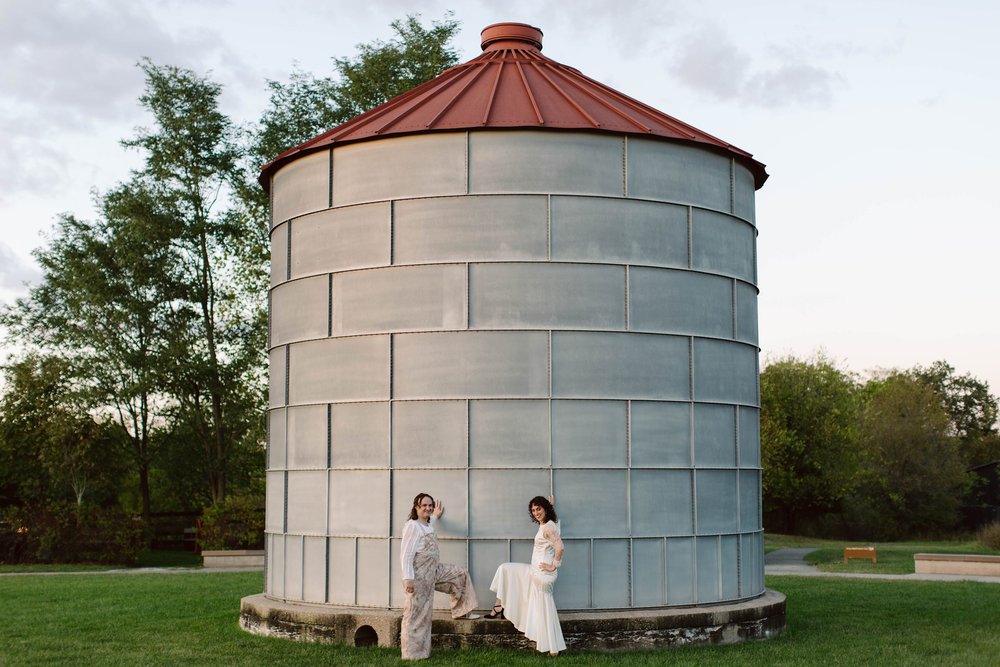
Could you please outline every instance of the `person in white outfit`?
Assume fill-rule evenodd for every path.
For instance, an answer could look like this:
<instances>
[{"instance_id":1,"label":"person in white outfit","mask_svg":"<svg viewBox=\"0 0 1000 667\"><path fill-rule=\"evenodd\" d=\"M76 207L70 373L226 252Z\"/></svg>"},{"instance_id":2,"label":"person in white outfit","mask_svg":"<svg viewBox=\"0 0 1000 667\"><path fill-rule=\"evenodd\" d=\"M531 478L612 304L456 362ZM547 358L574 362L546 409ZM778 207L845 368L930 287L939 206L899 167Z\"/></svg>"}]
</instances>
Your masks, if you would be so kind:
<instances>
[{"instance_id":1,"label":"person in white outfit","mask_svg":"<svg viewBox=\"0 0 1000 667\"><path fill-rule=\"evenodd\" d=\"M540 525L535 537L531 563L504 563L499 566L490 587L496 594L496 600L493 610L486 618L506 618L529 639L536 642L537 651L557 655L566 648L553 597L553 586L556 580L564 551L564 546L560 536L560 526L551 498L536 496L529 503L529 512L533 521Z\"/></svg>"}]
</instances>

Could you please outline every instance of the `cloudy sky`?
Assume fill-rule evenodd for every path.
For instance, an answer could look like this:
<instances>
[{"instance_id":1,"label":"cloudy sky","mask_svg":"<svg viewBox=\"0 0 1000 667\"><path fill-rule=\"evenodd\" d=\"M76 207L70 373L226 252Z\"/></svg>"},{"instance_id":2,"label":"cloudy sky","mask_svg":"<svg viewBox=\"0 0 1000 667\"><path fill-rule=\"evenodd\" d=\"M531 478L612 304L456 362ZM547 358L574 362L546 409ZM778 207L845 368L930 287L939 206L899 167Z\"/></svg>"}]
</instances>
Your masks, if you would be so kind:
<instances>
[{"instance_id":1,"label":"cloudy sky","mask_svg":"<svg viewBox=\"0 0 1000 667\"><path fill-rule=\"evenodd\" d=\"M464 61L479 53L479 31L489 23L514 20L541 27L546 55L748 151L767 165L771 178L758 194L761 347L766 359L788 354L807 356L820 349L854 371L928 364L940 358L987 381L1000 394L1000 295L998 289L1000 161L1000 4L992 0L837 0L561 1L272 0L0 0L0 302L11 302L39 275L31 256L61 211L92 218L91 192L108 190L140 160L117 143L147 121L136 102L144 83L135 63L142 57L207 73L224 86L223 109L241 123L255 120L267 102L265 79L285 80L295 65L318 75L329 74L331 57L354 55L354 44L392 36L387 24L409 12L439 20L450 8L464 27L457 41Z\"/></svg>"}]
</instances>

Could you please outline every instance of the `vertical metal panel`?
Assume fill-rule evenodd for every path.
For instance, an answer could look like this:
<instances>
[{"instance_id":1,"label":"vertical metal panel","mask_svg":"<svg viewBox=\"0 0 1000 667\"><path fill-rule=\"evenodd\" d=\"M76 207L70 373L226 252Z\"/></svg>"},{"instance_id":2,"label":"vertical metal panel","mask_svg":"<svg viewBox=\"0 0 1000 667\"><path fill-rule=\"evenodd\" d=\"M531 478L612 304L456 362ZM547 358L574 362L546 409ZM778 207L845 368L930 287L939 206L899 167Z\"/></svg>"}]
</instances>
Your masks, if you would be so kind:
<instances>
[{"instance_id":1,"label":"vertical metal panel","mask_svg":"<svg viewBox=\"0 0 1000 667\"><path fill-rule=\"evenodd\" d=\"M626 474L624 470L600 470L554 469L554 488L553 493L558 502L562 537L583 537L622 536L627 535L628 509ZM600 504L600 520L595 520L594 510Z\"/></svg>"},{"instance_id":2,"label":"vertical metal panel","mask_svg":"<svg viewBox=\"0 0 1000 667\"><path fill-rule=\"evenodd\" d=\"M735 277L751 283L755 283L754 253L755 243L755 229L745 222L728 215L694 208L692 215L691 239L693 269Z\"/></svg>"},{"instance_id":3,"label":"vertical metal panel","mask_svg":"<svg viewBox=\"0 0 1000 667\"><path fill-rule=\"evenodd\" d=\"M557 400L552 402L552 447L553 465L560 468L575 467L627 467L627 437L626 433L627 405L625 401Z\"/></svg>"},{"instance_id":4,"label":"vertical metal panel","mask_svg":"<svg viewBox=\"0 0 1000 667\"><path fill-rule=\"evenodd\" d=\"M364 336L355 338L329 339L299 343L291 346L289 362L289 399L292 404L324 402L344 400L387 400L389 396L389 336Z\"/></svg>"},{"instance_id":5,"label":"vertical metal panel","mask_svg":"<svg viewBox=\"0 0 1000 667\"><path fill-rule=\"evenodd\" d=\"M356 551L356 538L328 538L329 552L328 599L331 604L355 605Z\"/></svg>"},{"instance_id":6,"label":"vertical metal panel","mask_svg":"<svg viewBox=\"0 0 1000 667\"><path fill-rule=\"evenodd\" d=\"M563 538L565 551L563 563L558 572L558 577L554 587L554 595L556 607L560 610L579 609L591 608L592 563L591 550L591 539L567 539ZM562 526L563 536L565 536L566 526ZM560 516L561 524L565 520Z\"/></svg>"},{"instance_id":7,"label":"vertical metal panel","mask_svg":"<svg viewBox=\"0 0 1000 667\"><path fill-rule=\"evenodd\" d=\"M271 233L271 242L270 283L272 286L285 281L287 278L288 260L288 223L274 227Z\"/></svg>"},{"instance_id":8,"label":"vertical metal panel","mask_svg":"<svg viewBox=\"0 0 1000 667\"><path fill-rule=\"evenodd\" d=\"M755 191L754 178L750 171L738 163L734 163L734 214L751 222L755 222Z\"/></svg>"},{"instance_id":9,"label":"vertical metal panel","mask_svg":"<svg viewBox=\"0 0 1000 667\"><path fill-rule=\"evenodd\" d=\"M740 494L740 530L745 532L760 530L760 515L761 483L759 470L741 470L739 474Z\"/></svg>"},{"instance_id":10,"label":"vertical metal panel","mask_svg":"<svg viewBox=\"0 0 1000 667\"><path fill-rule=\"evenodd\" d=\"M632 469L631 474L631 516L632 534L638 536L690 535L693 531L692 520L692 483L690 470L646 470Z\"/></svg>"},{"instance_id":11,"label":"vertical metal panel","mask_svg":"<svg viewBox=\"0 0 1000 667\"><path fill-rule=\"evenodd\" d=\"M286 439L285 409L277 409L269 411L268 416L269 423L268 432L268 461L267 468L273 470L281 469L285 468Z\"/></svg>"},{"instance_id":12,"label":"vertical metal panel","mask_svg":"<svg viewBox=\"0 0 1000 667\"><path fill-rule=\"evenodd\" d=\"M396 398L433 398L544 397L547 393L547 334L543 332L470 332L461 333L400 334L396 336L393 362L394 390Z\"/></svg>"},{"instance_id":13,"label":"vertical metal panel","mask_svg":"<svg viewBox=\"0 0 1000 667\"><path fill-rule=\"evenodd\" d=\"M273 408L285 405L286 373L286 349L282 346L269 351L269 388L268 399L269 407Z\"/></svg>"},{"instance_id":14,"label":"vertical metal panel","mask_svg":"<svg viewBox=\"0 0 1000 667\"><path fill-rule=\"evenodd\" d=\"M286 537L283 535L271 535L271 548L268 554L272 566L270 584L270 594L275 597L280 598L285 598L285 543Z\"/></svg>"},{"instance_id":15,"label":"vertical metal panel","mask_svg":"<svg viewBox=\"0 0 1000 667\"><path fill-rule=\"evenodd\" d=\"M272 533L284 533L284 471L266 473L266 483L268 491L266 498L266 506L265 529Z\"/></svg>"},{"instance_id":16,"label":"vertical metal panel","mask_svg":"<svg viewBox=\"0 0 1000 667\"><path fill-rule=\"evenodd\" d=\"M470 326L477 328L558 328L625 329L624 269L620 267L577 264L548 264L503 263L499 264L473 264L470 268Z\"/></svg>"},{"instance_id":17,"label":"vertical metal panel","mask_svg":"<svg viewBox=\"0 0 1000 667\"><path fill-rule=\"evenodd\" d=\"M697 599L698 603L706 603L715 602L721 600L720 581L719 539L715 537L698 537L696 541L697 570L696 575Z\"/></svg>"},{"instance_id":18,"label":"vertical metal panel","mask_svg":"<svg viewBox=\"0 0 1000 667\"><path fill-rule=\"evenodd\" d=\"M695 465L699 467L734 467L736 463L736 436L735 407L728 405L694 404L694 433Z\"/></svg>"},{"instance_id":19,"label":"vertical metal panel","mask_svg":"<svg viewBox=\"0 0 1000 667\"><path fill-rule=\"evenodd\" d=\"M526 400L507 399L503 400L470 400L470 440L469 445L470 467L498 467L547 466L549 462L549 409L547 400Z\"/></svg>"},{"instance_id":20,"label":"vertical metal panel","mask_svg":"<svg viewBox=\"0 0 1000 667\"><path fill-rule=\"evenodd\" d=\"M546 201L545 196L510 196L447 197L396 201L395 205L393 239L395 264L404 264L427 262L544 260L547 256Z\"/></svg>"},{"instance_id":21,"label":"vertical metal panel","mask_svg":"<svg viewBox=\"0 0 1000 667\"><path fill-rule=\"evenodd\" d=\"M392 430L393 466L397 468L416 467L466 467L468 450L466 441L467 425L466 401L397 401L393 403Z\"/></svg>"},{"instance_id":22,"label":"vertical metal panel","mask_svg":"<svg viewBox=\"0 0 1000 667\"><path fill-rule=\"evenodd\" d=\"M290 273L293 278L314 274L372 267L385 266L390 263L389 203L375 203L329 210L316 213L297 219L292 223Z\"/></svg>"},{"instance_id":23,"label":"vertical metal panel","mask_svg":"<svg viewBox=\"0 0 1000 667\"><path fill-rule=\"evenodd\" d=\"M288 407L288 460L287 467L293 469L316 468L325 468L327 462L326 439L327 417L327 406L322 405Z\"/></svg>"},{"instance_id":24,"label":"vertical metal panel","mask_svg":"<svg viewBox=\"0 0 1000 667\"><path fill-rule=\"evenodd\" d=\"M329 156L323 151L302 157L280 168L273 176L271 191L272 199L272 225L276 225L293 217L328 208Z\"/></svg>"},{"instance_id":25,"label":"vertical metal panel","mask_svg":"<svg viewBox=\"0 0 1000 667\"><path fill-rule=\"evenodd\" d=\"M740 463L741 466L750 467L760 467L760 444L759 409L741 406L739 410Z\"/></svg>"},{"instance_id":26,"label":"vertical metal panel","mask_svg":"<svg viewBox=\"0 0 1000 667\"><path fill-rule=\"evenodd\" d=\"M720 470L696 470L696 504L697 509L696 524L698 534L709 534L736 531L738 520L736 494L736 471Z\"/></svg>"},{"instance_id":27,"label":"vertical metal panel","mask_svg":"<svg viewBox=\"0 0 1000 667\"><path fill-rule=\"evenodd\" d=\"M688 604L694 601L694 587L693 538L668 538L666 542L667 584L668 604Z\"/></svg>"},{"instance_id":28,"label":"vertical metal panel","mask_svg":"<svg viewBox=\"0 0 1000 667\"><path fill-rule=\"evenodd\" d=\"M575 261L677 267L687 266L687 211L685 207L661 203L598 197L553 196L552 200L552 259L556 261Z\"/></svg>"},{"instance_id":29,"label":"vertical metal panel","mask_svg":"<svg viewBox=\"0 0 1000 667\"><path fill-rule=\"evenodd\" d=\"M475 520L470 529L473 536L518 538L533 535L535 528L528 513L528 503L533 496L547 495L548 483L548 471L541 469L510 469L506 470L470 470L469 475L470 510ZM563 504L560 498L560 509Z\"/></svg>"},{"instance_id":30,"label":"vertical metal panel","mask_svg":"<svg viewBox=\"0 0 1000 667\"><path fill-rule=\"evenodd\" d=\"M553 332L553 396L570 398L577 397L636 399L688 399L688 355L686 338L662 335L620 333Z\"/></svg>"},{"instance_id":31,"label":"vertical metal panel","mask_svg":"<svg viewBox=\"0 0 1000 667\"><path fill-rule=\"evenodd\" d=\"M666 586L666 566L664 542L663 538L651 538L649 539L633 539L632 544L632 574L633 604L638 607L660 606L667 603L665 594Z\"/></svg>"},{"instance_id":32,"label":"vertical metal panel","mask_svg":"<svg viewBox=\"0 0 1000 667\"><path fill-rule=\"evenodd\" d=\"M330 483L328 532L332 535L351 535L386 536L387 525L375 518L389 515L389 471L369 470L361 470L341 471L335 470L329 472Z\"/></svg>"},{"instance_id":33,"label":"vertical metal panel","mask_svg":"<svg viewBox=\"0 0 1000 667\"><path fill-rule=\"evenodd\" d=\"M402 331L465 328L466 265L449 264L406 267L394 267L342 273L335 276L333 282L333 334L340 335Z\"/></svg>"},{"instance_id":34,"label":"vertical metal panel","mask_svg":"<svg viewBox=\"0 0 1000 667\"><path fill-rule=\"evenodd\" d=\"M388 467L390 452L390 410L388 402L341 404L333 405L331 413L331 467Z\"/></svg>"},{"instance_id":35,"label":"vertical metal panel","mask_svg":"<svg viewBox=\"0 0 1000 667\"><path fill-rule=\"evenodd\" d=\"M274 288L271 293L271 345L280 345L290 342L307 339L325 337L328 332L328 301L329 295L328 278L322 275L285 283Z\"/></svg>"},{"instance_id":36,"label":"vertical metal panel","mask_svg":"<svg viewBox=\"0 0 1000 667\"><path fill-rule=\"evenodd\" d=\"M473 132L469 138L469 157L470 191L476 193L514 192L521 193L579 193L613 195L621 196L621 186L623 179L623 142L619 137L581 133L559 132L507 131L503 132Z\"/></svg>"},{"instance_id":37,"label":"vertical metal panel","mask_svg":"<svg viewBox=\"0 0 1000 667\"><path fill-rule=\"evenodd\" d=\"M630 326L631 330L725 337L732 337L732 294L731 281L723 277L678 270L632 267L629 273L629 304Z\"/></svg>"},{"instance_id":38,"label":"vertical metal panel","mask_svg":"<svg viewBox=\"0 0 1000 667\"><path fill-rule=\"evenodd\" d=\"M389 583L387 575L389 555L388 540L378 539L359 538L357 542L357 572L355 581L357 593L357 605L368 606L384 607L389 605Z\"/></svg>"},{"instance_id":39,"label":"vertical metal panel","mask_svg":"<svg viewBox=\"0 0 1000 667\"><path fill-rule=\"evenodd\" d=\"M593 542L593 571L596 575L593 579L593 606L597 608L624 608L630 606L629 595L629 541L624 539L600 539Z\"/></svg>"},{"instance_id":40,"label":"vertical metal panel","mask_svg":"<svg viewBox=\"0 0 1000 667\"><path fill-rule=\"evenodd\" d=\"M465 133L435 133L345 145L335 148L336 169L333 178L333 206L380 200L425 196L465 194L465 178L466 144Z\"/></svg>"},{"instance_id":41,"label":"vertical metal panel","mask_svg":"<svg viewBox=\"0 0 1000 667\"><path fill-rule=\"evenodd\" d=\"M467 483L466 470L395 470L392 475L392 496L397 499L392 517L392 536L400 537L414 498L418 493L428 493L444 504L445 510L443 515L436 523L436 531L440 537L465 537L468 529Z\"/></svg>"},{"instance_id":42,"label":"vertical metal panel","mask_svg":"<svg viewBox=\"0 0 1000 667\"><path fill-rule=\"evenodd\" d=\"M691 204L722 211L730 211L730 158L694 147L669 142L631 138L629 142L628 165L628 191L630 197L652 199Z\"/></svg>"},{"instance_id":43,"label":"vertical metal panel","mask_svg":"<svg viewBox=\"0 0 1000 667\"><path fill-rule=\"evenodd\" d=\"M704 401L718 401L756 405L758 401L757 394L758 378L756 374L757 352L756 348L742 344L716 340L694 339L694 372L695 400Z\"/></svg>"},{"instance_id":44,"label":"vertical metal panel","mask_svg":"<svg viewBox=\"0 0 1000 667\"><path fill-rule=\"evenodd\" d=\"M497 568L501 563L508 562L507 540L470 540L470 565L469 569L481 608L492 607L495 597L495 593L489 589Z\"/></svg>"},{"instance_id":45,"label":"vertical metal panel","mask_svg":"<svg viewBox=\"0 0 1000 667\"><path fill-rule=\"evenodd\" d=\"M285 589L284 598L292 600L303 600L303 554L302 537L298 535L285 535Z\"/></svg>"},{"instance_id":46,"label":"vertical metal panel","mask_svg":"<svg viewBox=\"0 0 1000 667\"><path fill-rule=\"evenodd\" d=\"M720 556L721 584L721 597L725 600L734 600L740 596L739 585L739 554L738 537L734 535L726 535L720 537Z\"/></svg>"},{"instance_id":47,"label":"vertical metal panel","mask_svg":"<svg viewBox=\"0 0 1000 667\"><path fill-rule=\"evenodd\" d=\"M679 466L686 467L691 465L691 409L688 403L637 401L632 401L630 429L631 441L631 467L658 466Z\"/></svg>"},{"instance_id":48,"label":"vertical metal panel","mask_svg":"<svg viewBox=\"0 0 1000 667\"><path fill-rule=\"evenodd\" d=\"M327 473L323 471L294 471L288 473L288 482L287 533L305 533L320 534L324 533L326 528L324 524L325 514L322 510L326 500L326 493Z\"/></svg>"},{"instance_id":49,"label":"vertical metal panel","mask_svg":"<svg viewBox=\"0 0 1000 667\"><path fill-rule=\"evenodd\" d=\"M302 599L308 602L321 603L325 601L326 587L326 538L322 537L308 536L303 538L303 582Z\"/></svg>"},{"instance_id":50,"label":"vertical metal panel","mask_svg":"<svg viewBox=\"0 0 1000 667\"><path fill-rule=\"evenodd\" d=\"M752 285L737 281L736 288L737 322L736 339L756 345L758 341L758 323L757 290Z\"/></svg>"}]
</instances>

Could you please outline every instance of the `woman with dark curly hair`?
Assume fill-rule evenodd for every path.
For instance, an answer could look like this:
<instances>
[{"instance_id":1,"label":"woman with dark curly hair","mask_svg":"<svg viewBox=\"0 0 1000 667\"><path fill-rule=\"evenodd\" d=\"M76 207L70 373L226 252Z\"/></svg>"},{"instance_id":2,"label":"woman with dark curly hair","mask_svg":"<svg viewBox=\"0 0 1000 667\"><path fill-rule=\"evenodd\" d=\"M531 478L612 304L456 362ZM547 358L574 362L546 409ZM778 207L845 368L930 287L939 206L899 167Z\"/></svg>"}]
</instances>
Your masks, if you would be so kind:
<instances>
[{"instance_id":1,"label":"woman with dark curly hair","mask_svg":"<svg viewBox=\"0 0 1000 667\"><path fill-rule=\"evenodd\" d=\"M537 650L555 655L566 648L553 597L553 588L565 549L560 536L560 526L553 505L554 499L535 496L529 503L529 513L533 522L540 524L535 537L531 563L503 563L498 568L490 588L497 596L493 610L486 618L506 618L529 639L535 641Z\"/></svg>"}]
</instances>

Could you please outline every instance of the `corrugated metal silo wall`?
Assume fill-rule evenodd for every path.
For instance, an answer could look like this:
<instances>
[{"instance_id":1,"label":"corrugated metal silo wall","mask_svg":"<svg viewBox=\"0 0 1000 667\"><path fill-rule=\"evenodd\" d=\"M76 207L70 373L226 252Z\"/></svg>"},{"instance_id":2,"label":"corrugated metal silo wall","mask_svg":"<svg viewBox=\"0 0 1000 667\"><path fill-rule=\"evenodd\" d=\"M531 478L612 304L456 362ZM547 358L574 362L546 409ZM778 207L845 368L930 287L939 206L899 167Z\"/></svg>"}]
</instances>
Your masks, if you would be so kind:
<instances>
[{"instance_id":1,"label":"corrugated metal silo wall","mask_svg":"<svg viewBox=\"0 0 1000 667\"><path fill-rule=\"evenodd\" d=\"M559 609L647 607L750 598L763 592L754 194L751 173L730 158L701 149L662 141L573 132L480 131L430 134L357 143L305 156L279 170L273 180L272 276L266 592L275 598L344 605L401 607L398 538L414 494L425 490L446 502L439 529L443 561L470 565L482 606L493 600L488 587L498 562L529 559L534 528L527 515L527 500L554 492L567 549L555 594Z\"/></svg>"}]
</instances>

